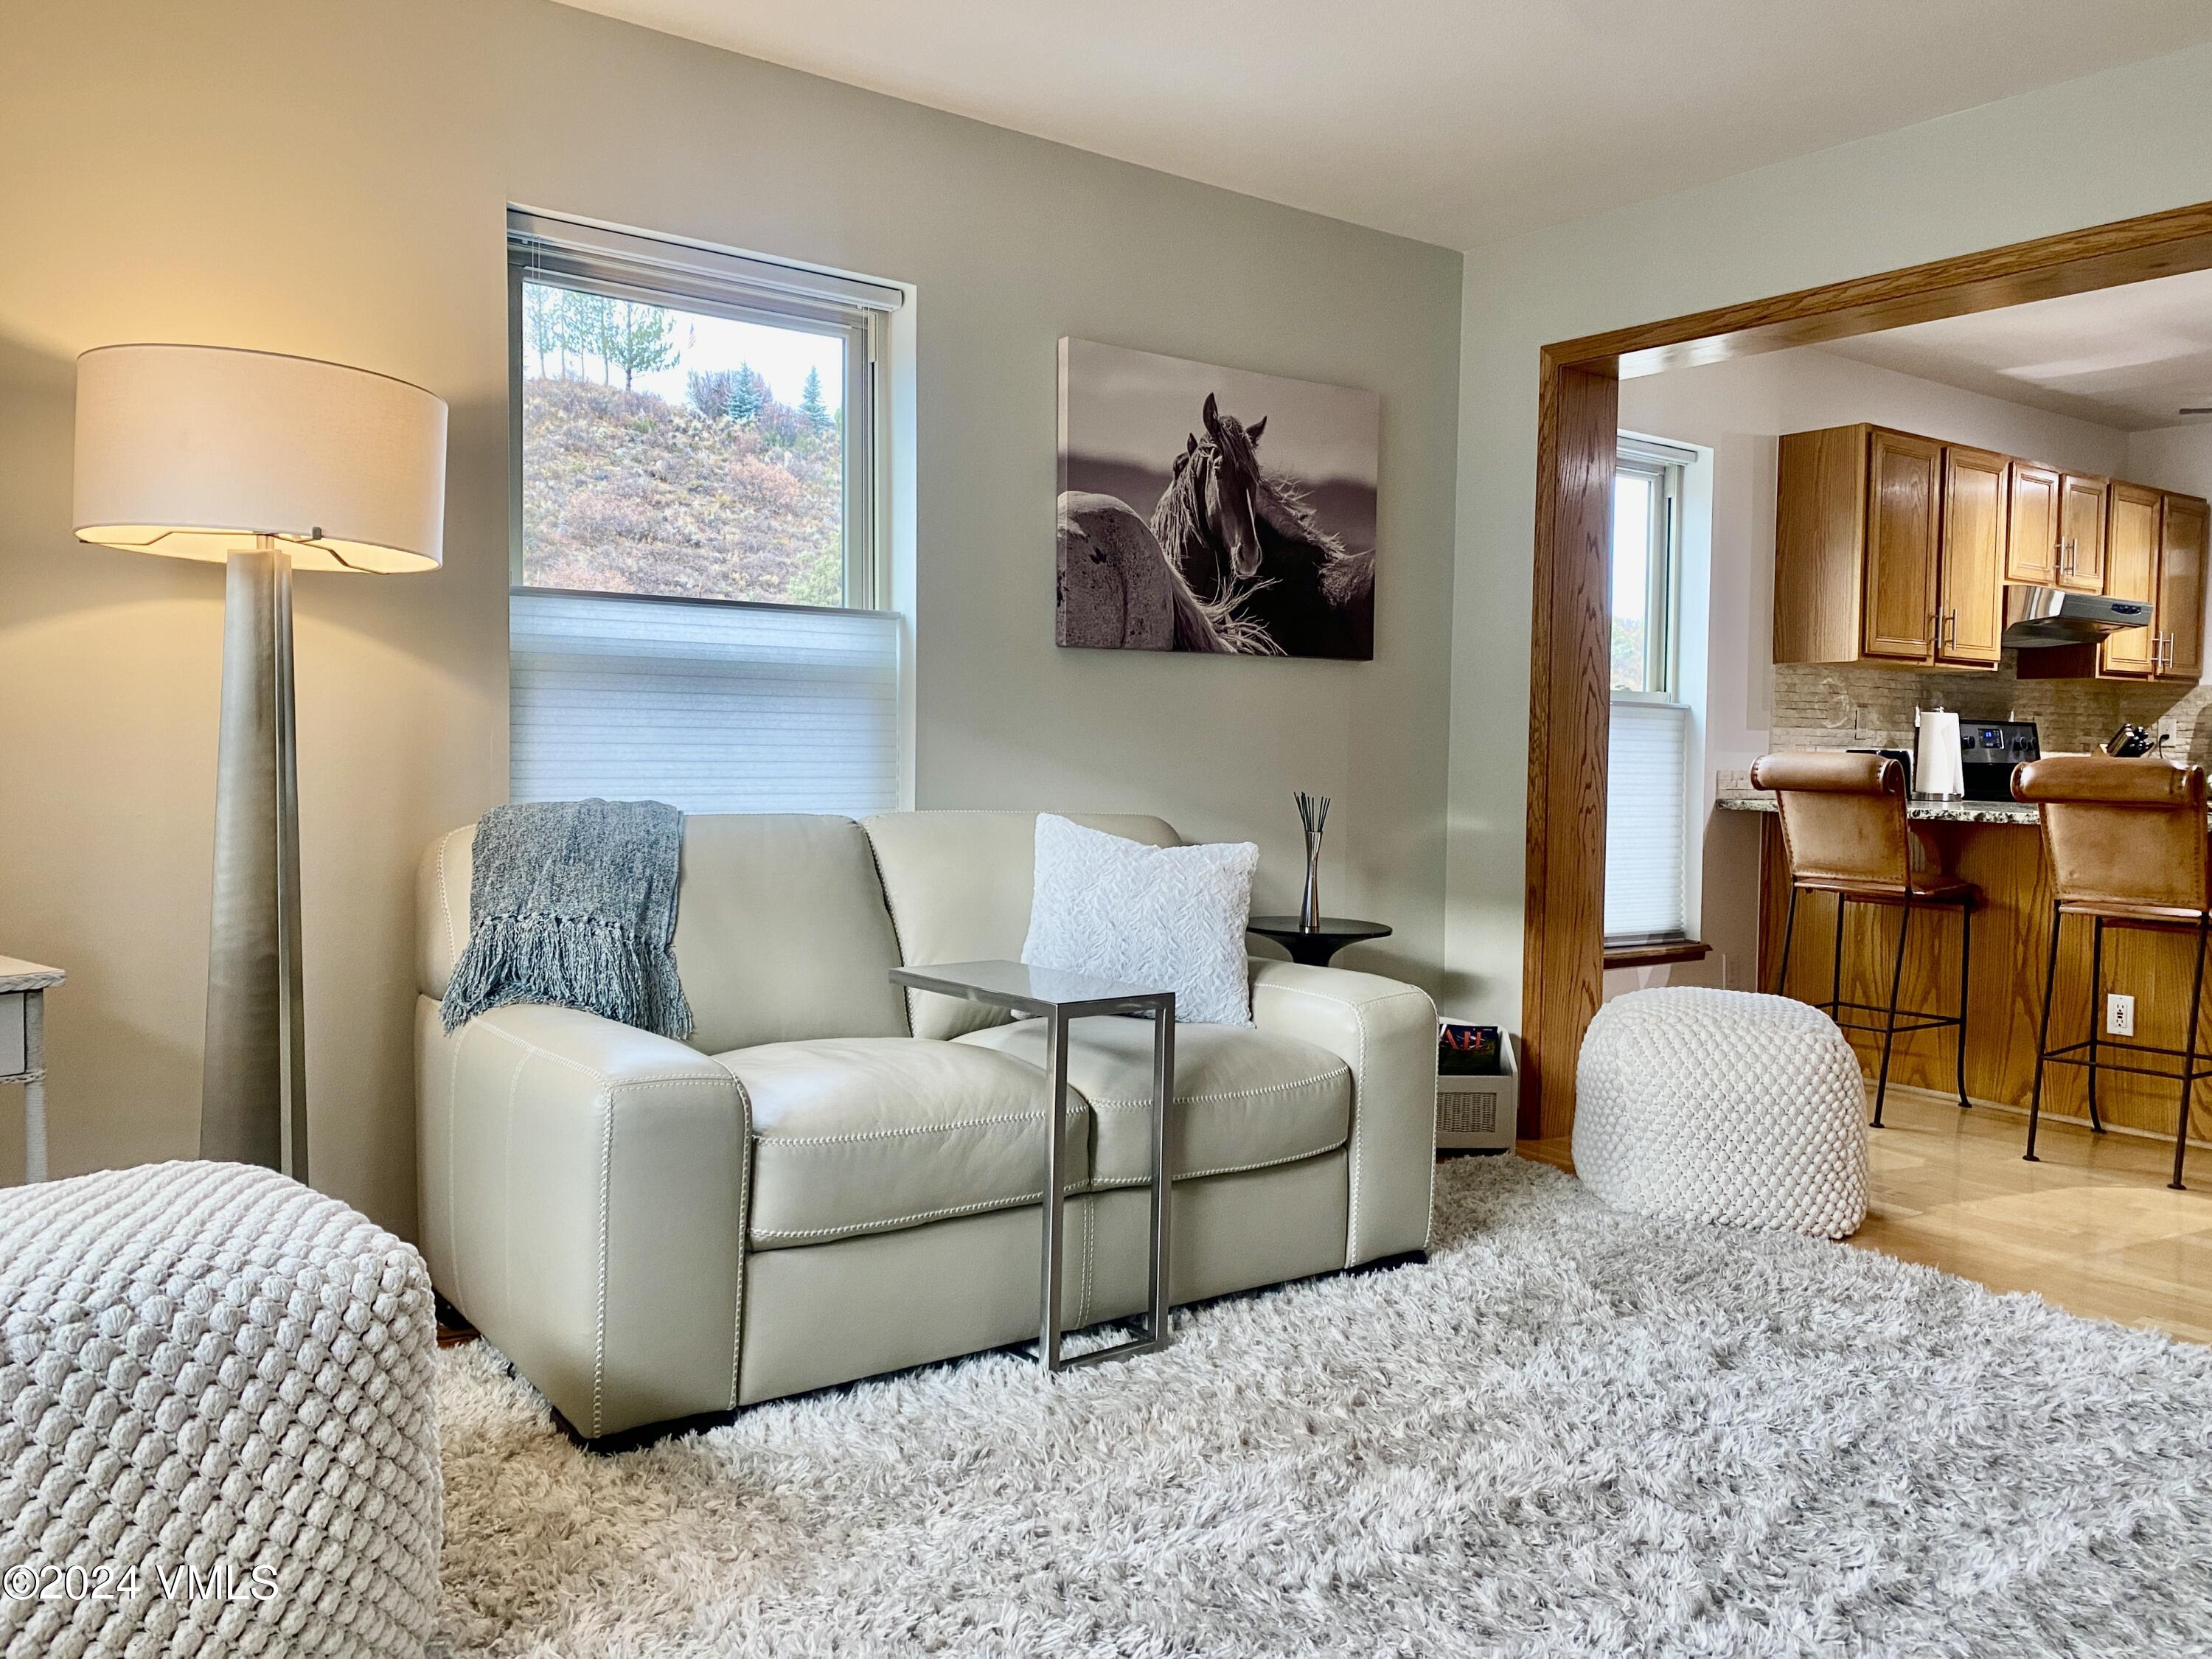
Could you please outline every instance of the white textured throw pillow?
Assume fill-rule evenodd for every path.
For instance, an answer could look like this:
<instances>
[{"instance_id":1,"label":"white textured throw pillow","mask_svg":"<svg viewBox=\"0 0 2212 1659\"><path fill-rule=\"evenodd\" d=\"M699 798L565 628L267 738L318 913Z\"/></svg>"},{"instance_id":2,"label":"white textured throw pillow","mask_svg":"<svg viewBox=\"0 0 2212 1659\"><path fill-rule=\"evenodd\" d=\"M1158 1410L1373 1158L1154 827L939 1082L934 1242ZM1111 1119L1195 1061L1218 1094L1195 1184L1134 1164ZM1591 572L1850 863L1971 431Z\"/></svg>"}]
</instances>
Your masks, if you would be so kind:
<instances>
[{"instance_id":1,"label":"white textured throw pillow","mask_svg":"<svg viewBox=\"0 0 2212 1659\"><path fill-rule=\"evenodd\" d=\"M1176 994L1179 1023L1251 1025L1245 933L1259 849L1252 842L1158 848L1086 828L1059 817L1041 813L1036 821L1033 912L1021 959L1027 965L1076 971Z\"/></svg>"}]
</instances>

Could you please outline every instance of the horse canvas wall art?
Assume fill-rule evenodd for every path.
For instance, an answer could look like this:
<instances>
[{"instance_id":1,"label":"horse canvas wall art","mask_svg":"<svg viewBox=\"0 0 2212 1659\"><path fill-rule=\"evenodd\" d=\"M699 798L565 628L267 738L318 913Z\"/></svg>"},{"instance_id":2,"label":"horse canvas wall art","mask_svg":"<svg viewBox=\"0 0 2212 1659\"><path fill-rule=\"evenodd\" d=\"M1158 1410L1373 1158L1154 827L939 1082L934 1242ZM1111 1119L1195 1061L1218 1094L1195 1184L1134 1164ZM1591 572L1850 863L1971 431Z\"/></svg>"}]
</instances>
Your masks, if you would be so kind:
<instances>
[{"instance_id":1,"label":"horse canvas wall art","mask_svg":"<svg viewBox=\"0 0 2212 1659\"><path fill-rule=\"evenodd\" d=\"M1060 341L1057 642L1065 647L1371 659L1379 467L1379 396L1371 392L1227 368L1073 338Z\"/></svg>"}]
</instances>

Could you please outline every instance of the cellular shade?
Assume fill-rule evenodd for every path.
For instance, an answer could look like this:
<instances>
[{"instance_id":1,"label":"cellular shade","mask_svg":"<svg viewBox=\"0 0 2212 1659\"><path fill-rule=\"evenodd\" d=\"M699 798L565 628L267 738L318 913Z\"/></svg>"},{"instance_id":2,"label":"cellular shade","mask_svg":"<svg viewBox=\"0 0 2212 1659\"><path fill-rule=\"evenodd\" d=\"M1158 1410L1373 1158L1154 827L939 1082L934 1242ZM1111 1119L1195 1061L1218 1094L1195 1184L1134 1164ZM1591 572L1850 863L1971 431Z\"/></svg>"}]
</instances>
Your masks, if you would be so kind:
<instances>
[{"instance_id":1,"label":"cellular shade","mask_svg":"<svg viewBox=\"0 0 2212 1659\"><path fill-rule=\"evenodd\" d=\"M284 538L297 568L390 573L432 568L441 563L447 410L441 398L400 380L327 362L207 345L130 344L94 349L78 358L73 524L80 540L173 556L221 561L261 533Z\"/></svg>"},{"instance_id":2,"label":"cellular shade","mask_svg":"<svg viewBox=\"0 0 2212 1659\"><path fill-rule=\"evenodd\" d=\"M510 599L511 796L516 801L590 798L658 799L692 813L804 811L861 815L899 805L899 619L894 615L541 592L518 589Z\"/></svg>"},{"instance_id":3,"label":"cellular shade","mask_svg":"<svg viewBox=\"0 0 2212 1659\"><path fill-rule=\"evenodd\" d=\"M1607 939L1681 935L1686 930L1686 800L1688 709L1680 704L1617 701L1611 705L1603 927Z\"/></svg>"}]
</instances>

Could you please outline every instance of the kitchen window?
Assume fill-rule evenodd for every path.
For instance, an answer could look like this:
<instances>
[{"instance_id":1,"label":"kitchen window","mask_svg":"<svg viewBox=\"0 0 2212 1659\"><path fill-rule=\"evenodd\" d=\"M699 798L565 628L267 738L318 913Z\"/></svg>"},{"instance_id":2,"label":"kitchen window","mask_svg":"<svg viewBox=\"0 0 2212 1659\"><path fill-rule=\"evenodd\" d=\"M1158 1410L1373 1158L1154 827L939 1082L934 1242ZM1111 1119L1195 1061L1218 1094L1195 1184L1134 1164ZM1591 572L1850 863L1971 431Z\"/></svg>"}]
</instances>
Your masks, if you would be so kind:
<instances>
[{"instance_id":1,"label":"kitchen window","mask_svg":"<svg viewBox=\"0 0 2212 1659\"><path fill-rule=\"evenodd\" d=\"M1611 572L1612 658L1604 931L1608 945L1618 947L1680 939L1688 933L1688 794L1692 711L1680 699L1679 609L1684 471L1697 452L1624 434L1620 441L1613 494Z\"/></svg>"},{"instance_id":2,"label":"kitchen window","mask_svg":"<svg viewBox=\"0 0 2212 1659\"><path fill-rule=\"evenodd\" d=\"M905 298L900 288L536 213L509 211L511 319L510 787L514 800L653 797L690 812L825 811L860 814L897 806L902 797L901 619L888 608L878 503L884 325Z\"/></svg>"}]
</instances>

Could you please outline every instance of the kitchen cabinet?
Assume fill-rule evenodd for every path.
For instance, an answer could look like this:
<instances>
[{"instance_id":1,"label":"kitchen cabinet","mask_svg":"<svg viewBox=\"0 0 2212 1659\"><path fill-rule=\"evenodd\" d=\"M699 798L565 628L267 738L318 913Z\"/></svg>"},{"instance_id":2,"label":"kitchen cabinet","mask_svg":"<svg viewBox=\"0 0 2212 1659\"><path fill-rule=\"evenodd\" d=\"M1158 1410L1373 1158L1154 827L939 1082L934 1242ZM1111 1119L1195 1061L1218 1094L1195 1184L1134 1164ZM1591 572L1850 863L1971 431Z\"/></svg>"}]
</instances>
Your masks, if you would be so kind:
<instances>
[{"instance_id":1,"label":"kitchen cabinet","mask_svg":"<svg viewBox=\"0 0 2212 1659\"><path fill-rule=\"evenodd\" d=\"M2008 521L2004 581L2045 586L2057 585L2061 562L2061 476L2055 469L2015 461L2011 467L2008 485Z\"/></svg>"},{"instance_id":2,"label":"kitchen cabinet","mask_svg":"<svg viewBox=\"0 0 2212 1659\"><path fill-rule=\"evenodd\" d=\"M1938 631L1936 578L1939 548L1942 447L1926 441L1879 430L1869 433L1869 489L1863 540L1865 618L1862 647L1865 655L1924 662L1933 654Z\"/></svg>"},{"instance_id":3,"label":"kitchen cabinet","mask_svg":"<svg viewBox=\"0 0 2212 1659\"><path fill-rule=\"evenodd\" d=\"M2066 473L2061 481L2057 554L2054 585L2073 591L2102 594L2106 572L2106 527L2108 480L2100 477Z\"/></svg>"},{"instance_id":4,"label":"kitchen cabinet","mask_svg":"<svg viewBox=\"0 0 2212 1659\"><path fill-rule=\"evenodd\" d=\"M2019 678L2200 681L2205 667L2204 623L2212 505L2203 500L1866 424L1783 435L1778 448L1773 630L1776 663L1863 663L1988 672L2002 663L2007 586L2057 586L2136 601L2153 607L2153 626L2123 629L2095 642L2021 650L2015 660Z\"/></svg>"},{"instance_id":5,"label":"kitchen cabinet","mask_svg":"<svg viewBox=\"0 0 2212 1659\"><path fill-rule=\"evenodd\" d=\"M2001 660L2003 575L2008 549L2008 458L1864 424L1783 435L1778 452L1774 653L1776 662L1880 663L1986 671Z\"/></svg>"},{"instance_id":6,"label":"kitchen cabinet","mask_svg":"<svg viewBox=\"0 0 2212 1659\"><path fill-rule=\"evenodd\" d=\"M2159 587L2158 569L2162 495L2157 490L2116 481L2109 486L2106 519L2105 590L2106 596L2155 604ZM2160 624L2149 628L2126 628L2109 635L2101 645L2099 671L2105 677L2148 678L2153 675L2160 659Z\"/></svg>"},{"instance_id":7,"label":"kitchen cabinet","mask_svg":"<svg viewBox=\"0 0 2212 1659\"><path fill-rule=\"evenodd\" d=\"M2202 499L2168 494L2162 498L2156 611L2157 673L2161 677L2194 684L2202 678L2208 522L2212 522L2212 508Z\"/></svg>"},{"instance_id":8,"label":"kitchen cabinet","mask_svg":"<svg viewBox=\"0 0 2212 1659\"><path fill-rule=\"evenodd\" d=\"M2002 588L2008 542L2008 457L1954 446L1943 449L1943 496L1937 562L1938 584L1935 655L1937 662L1956 666L1994 668L2001 662L2005 618Z\"/></svg>"}]
</instances>

